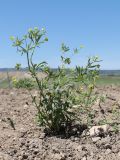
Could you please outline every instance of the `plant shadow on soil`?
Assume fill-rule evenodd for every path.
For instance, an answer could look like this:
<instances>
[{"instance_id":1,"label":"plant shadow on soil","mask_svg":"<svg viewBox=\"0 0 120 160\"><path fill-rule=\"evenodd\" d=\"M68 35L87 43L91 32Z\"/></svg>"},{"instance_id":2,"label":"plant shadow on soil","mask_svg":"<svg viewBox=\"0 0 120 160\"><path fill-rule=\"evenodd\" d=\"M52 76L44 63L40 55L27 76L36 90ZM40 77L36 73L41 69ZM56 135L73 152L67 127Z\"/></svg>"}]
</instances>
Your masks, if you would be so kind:
<instances>
[{"instance_id":1,"label":"plant shadow on soil","mask_svg":"<svg viewBox=\"0 0 120 160\"><path fill-rule=\"evenodd\" d=\"M80 137L84 131L88 129L88 126L85 124L75 124L73 125L69 124L69 126L68 124L66 128L66 126L62 126L58 132L51 131L50 129L46 128L44 130L45 136L48 137L56 136L58 138L65 139L69 139L71 137Z\"/></svg>"}]
</instances>

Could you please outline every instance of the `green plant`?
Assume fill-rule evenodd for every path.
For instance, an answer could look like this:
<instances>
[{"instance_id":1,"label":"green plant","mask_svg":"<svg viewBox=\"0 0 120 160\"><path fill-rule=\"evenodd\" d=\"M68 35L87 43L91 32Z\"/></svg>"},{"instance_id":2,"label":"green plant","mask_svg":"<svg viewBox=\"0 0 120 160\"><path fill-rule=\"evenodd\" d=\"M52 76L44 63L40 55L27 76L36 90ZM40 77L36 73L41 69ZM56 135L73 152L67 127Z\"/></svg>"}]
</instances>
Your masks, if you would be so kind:
<instances>
[{"instance_id":1,"label":"green plant","mask_svg":"<svg viewBox=\"0 0 120 160\"><path fill-rule=\"evenodd\" d=\"M114 123L110 126L112 126L113 130L115 133L119 133L120 129L119 125L116 123Z\"/></svg>"},{"instance_id":2,"label":"green plant","mask_svg":"<svg viewBox=\"0 0 120 160\"><path fill-rule=\"evenodd\" d=\"M12 81L14 87L17 88L22 88L31 89L35 86L33 80L32 80L29 78L25 78L17 80L16 78L13 78Z\"/></svg>"},{"instance_id":3,"label":"green plant","mask_svg":"<svg viewBox=\"0 0 120 160\"><path fill-rule=\"evenodd\" d=\"M16 70L20 70L21 64L17 63L15 67Z\"/></svg>"},{"instance_id":4,"label":"green plant","mask_svg":"<svg viewBox=\"0 0 120 160\"><path fill-rule=\"evenodd\" d=\"M12 37L11 38L13 41L13 47L17 47L17 51L21 53L21 55L26 55L28 65L28 69L31 75L36 82L39 90L38 96L33 96L31 93L32 100L36 107L38 112L38 120L41 125L47 127L52 131L56 133L60 132L61 128L67 129L68 126L72 124L73 121L80 118L83 113L87 116L88 120L89 114L91 117L91 107L95 100L96 100L96 96L92 92L95 86L96 79L98 78L100 65L97 63L99 62L98 57L93 57L88 59L88 64L84 67L77 66L72 69L68 67L71 63L70 53L68 54L66 53L71 51L69 47L67 47L63 42L61 48L62 53L61 58L61 64L55 71L50 68L46 62L41 62L37 64L33 62L33 56L36 48L39 48L42 43L43 43L49 40L45 36L46 32L44 29L40 30L38 28L34 28L29 30L27 34L25 35L21 39ZM39 71L45 74L44 78L40 79L38 75L38 71ZM78 54L79 50L74 48L73 55Z\"/></svg>"}]
</instances>

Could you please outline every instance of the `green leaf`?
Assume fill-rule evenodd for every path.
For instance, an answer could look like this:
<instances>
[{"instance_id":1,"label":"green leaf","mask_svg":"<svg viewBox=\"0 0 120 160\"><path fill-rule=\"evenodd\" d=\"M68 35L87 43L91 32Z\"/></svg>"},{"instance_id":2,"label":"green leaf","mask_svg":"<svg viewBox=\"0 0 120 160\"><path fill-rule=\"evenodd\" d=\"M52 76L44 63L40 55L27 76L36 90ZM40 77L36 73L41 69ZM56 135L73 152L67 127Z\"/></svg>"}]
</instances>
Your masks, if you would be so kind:
<instances>
[{"instance_id":1,"label":"green leaf","mask_svg":"<svg viewBox=\"0 0 120 160\"><path fill-rule=\"evenodd\" d=\"M14 36L10 36L10 40L14 41L15 39L15 37Z\"/></svg>"},{"instance_id":2,"label":"green leaf","mask_svg":"<svg viewBox=\"0 0 120 160\"><path fill-rule=\"evenodd\" d=\"M69 58L67 58L64 60L65 64L70 64L71 63L71 59Z\"/></svg>"},{"instance_id":3,"label":"green leaf","mask_svg":"<svg viewBox=\"0 0 120 160\"><path fill-rule=\"evenodd\" d=\"M15 67L17 70L20 70L21 64L17 63Z\"/></svg>"},{"instance_id":4,"label":"green leaf","mask_svg":"<svg viewBox=\"0 0 120 160\"><path fill-rule=\"evenodd\" d=\"M63 43L62 42L61 49L63 52L67 52L71 49L68 47Z\"/></svg>"},{"instance_id":5,"label":"green leaf","mask_svg":"<svg viewBox=\"0 0 120 160\"><path fill-rule=\"evenodd\" d=\"M85 46L84 45L80 45L80 49L85 48Z\"/></svg>"},{"instance_id":6,"label":"green leaf","mask_svg":"<svg viewBox=\"0 0 120 160\"><path fill-rule=\"evenodd\" d=\"M48 41L48 40L47 36L44 40L44 41Z\"/></svg>"},{"instance_id":7,"label":"green leaf","mask_svg":"<svg viewBox=\"0 0 120 160\"><path fill-rule=\"evenodd\" d=\"M76 47L74 50L74 54L78 54L79 52L79 51Z\"/></svg>"}]
</instances>

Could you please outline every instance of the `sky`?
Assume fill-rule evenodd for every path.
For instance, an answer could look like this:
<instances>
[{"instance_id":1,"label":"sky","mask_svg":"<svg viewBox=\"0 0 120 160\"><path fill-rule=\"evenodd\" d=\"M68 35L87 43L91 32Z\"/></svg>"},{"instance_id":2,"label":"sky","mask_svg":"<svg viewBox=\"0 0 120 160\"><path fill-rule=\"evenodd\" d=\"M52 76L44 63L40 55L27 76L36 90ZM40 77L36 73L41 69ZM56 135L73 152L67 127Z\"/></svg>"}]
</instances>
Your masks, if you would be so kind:
<instances>
[{"instance_id":1,"label":"sky","mask_svg":"<svg viewBox=\"0 0 120 160\"><path fill-rule=\"evenodd\" d=\"M86 46L81 50L80 49L80 54L72 58L73 62L72 65L84 65L86 62L88 57L96 55L99 56L102 61L101 63L101 69L120 69L120 0L0 0L0 68L14 67L16 63L21 63L23 67L26 67L27 65L25 56L21 56L20 54L16 52L16 48L12 47L12 43L9 37L14 36L22 37L22 35L26 34L29 28L35 28L33 27L44 28L46 29L49 40L46 44L43 44L39 50L37 50L34 60L36 63L44 60L48 62L51 67L57 67L60 63L60 54L61 56L60 48L62 41L72 49L82 45Z\"/></svg>"}]
</instances>

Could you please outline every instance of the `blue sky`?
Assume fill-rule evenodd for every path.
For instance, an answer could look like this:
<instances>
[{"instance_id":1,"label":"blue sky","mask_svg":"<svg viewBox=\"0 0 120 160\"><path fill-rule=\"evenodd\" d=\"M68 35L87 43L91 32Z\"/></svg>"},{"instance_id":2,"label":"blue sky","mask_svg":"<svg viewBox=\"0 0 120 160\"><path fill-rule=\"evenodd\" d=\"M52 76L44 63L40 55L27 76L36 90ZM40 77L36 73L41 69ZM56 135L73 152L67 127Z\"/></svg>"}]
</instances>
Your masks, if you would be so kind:
<instances>
[{"instance_id":1,"label":"blue sky","mask_svg":"<svg viewBox=\"0 0 120 160\"><path fill-rule=\"evenodd\" d=\"M42 47L37 53L34 59L36 62L44 60L47 60L50 66L57 67L59 63L60 51L60 46L63 41L72 48L79 47L81 43L86 47L80 51L80 55L73 58L73 64L84 64L88 57L94 55L98 55L104 61L100 64L102 69L120 69L120 0L10 0L0 0L0 68L7 67L14 67L16 63L22 63L23 66L26 66L26 58L20 56L12 46L12 44L9 38L11 35L19 37L26 33L29 28L34 27L45 27L47 31L47 35L50 41L41 47Z\"/></svg>"}]
</instances>

